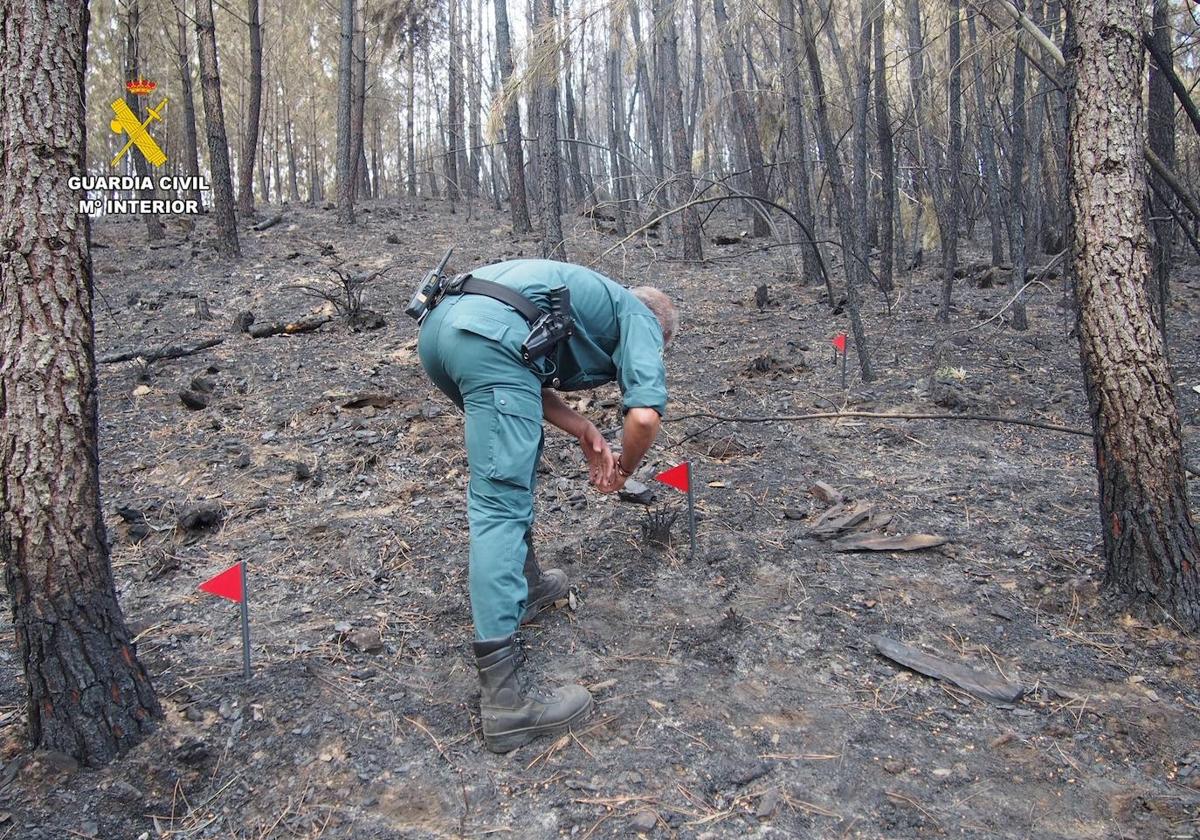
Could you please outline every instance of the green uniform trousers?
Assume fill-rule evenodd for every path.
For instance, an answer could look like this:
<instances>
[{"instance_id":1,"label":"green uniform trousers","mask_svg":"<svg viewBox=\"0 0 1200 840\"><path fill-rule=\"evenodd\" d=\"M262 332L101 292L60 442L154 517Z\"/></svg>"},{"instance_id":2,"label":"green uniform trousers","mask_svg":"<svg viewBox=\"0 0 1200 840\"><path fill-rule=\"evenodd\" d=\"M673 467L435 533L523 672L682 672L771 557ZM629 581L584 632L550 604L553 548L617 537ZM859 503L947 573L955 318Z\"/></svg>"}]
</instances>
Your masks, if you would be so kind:
<instances>
[{"instance_id":1,"label":"green uniform trousers","mask_svg":"<svg viewBox=\"0 0 1200 840\"><path fill-rule=\"evenodd\" d=\"M437 387L465 413L465 438L470 475L466 497L470 535L469 558L469 589L476 639L506 637L517 630L528 592L524 570L527 556L532 563L533 500L537 465L543 445L541 381L521 359L520 348L529 327L518 314L497 301L477 295L448 296L428 314L420 329L418 352L423 367Z\"/></svg>"}]
</instances>

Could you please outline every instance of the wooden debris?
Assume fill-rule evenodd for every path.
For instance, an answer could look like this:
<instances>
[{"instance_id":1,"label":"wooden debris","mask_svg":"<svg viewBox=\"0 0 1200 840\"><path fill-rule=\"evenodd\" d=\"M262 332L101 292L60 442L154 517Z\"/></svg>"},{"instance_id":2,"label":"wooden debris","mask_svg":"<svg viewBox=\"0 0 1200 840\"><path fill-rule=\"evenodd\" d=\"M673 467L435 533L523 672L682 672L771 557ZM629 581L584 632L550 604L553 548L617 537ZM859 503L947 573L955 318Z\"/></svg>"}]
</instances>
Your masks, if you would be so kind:
<instances>
[{"instance_id":1,"label":"wooden debris","mask_svg":"<svg viewBox=\"0 0 1200 840\"><path fill-rule=\"evenodd\" d=\"M827 483L820 481L816 481L809 489L810 494L815 498L824 503L829 504L841 504L844 500L843 493Z\"/></svg>"},{"instance_id":2,"label":"wooden debris","mask_svg":"<svg viewBox=\"0 0 1200 840\"><path fill-rule=\"evenodd\" d=\"M370 407L381 409L387 408L399 401L397 397L389 394L381 393L361 393L348 396L339 404L342 409L358 409Z\"/></svg>"},{"instance_id":3,"label":"wooden debris","mask_svg":"<svg viewBox=\"0 0 1200 840\"><path fill-rule=\"evenodd\" d=\"M203 341L193 345L167 345L157 350L139 349L106 355L99 358L98 362L104 364L128 361L140 359L146 362L178 358L189 356L223 343L224 338L215 338Z\"/></svg>"},{"instance_id":4,"label":"wooden debris","mask_svg":"<svg viewBox=\"0 0 1200 840\"><path fill-rule=\"evenodd\" d=\"M894 519L893 513L877 510L874 505L863 501L847 501L841 491L824 482L816 482L808 489L815 499L833 504L820 515L809 529L808 536L825 541L832 541L832 548L837 551L914 551L948 543L948 538L932 534L892 535L883 531ZM799 518L790 510L785 510L785 519Z\"/></svg>"},{"instance_id":5,"label":"wooden debris","mask_svg":"<svg viewBox=\"0 0 1200 840\"><path fill-rule=\"evenodd\" d=\"M874 635L869 639L880 654L910 669L933 678L950 682L982 699L998 703L1011 703L1020 699L1025 693L1024 687L1009 680L928 654L908 645L880 635Z\"/></svg>"},{"instance_id":6,"label":"wooden debris","mask_svg":"<svg viewBox=\"0 0 1200 840\"><path fill-rule=\"evenodd\" d=\"M283 213L279 213L254 225L252 230L260 232L264 231L279 224L283 219L284 217Z\"/></svg>"},{"instance_id":7,"label":"wooden debris","mask_svg":"<svg viewBox=\"0 0 1200 840\"><path fill-rule=\"evenodd\" d=\"M832 542L833 549L840 552L855 551L915 551L940 546L949 541L946 537L930 534L891 535L875 533L850 534Z\"/></svg>"},{"instance_id":8,"label":"wooden debris","mask_svg":"<svg viewBox=\"0 0 1200 840\"><path fill-rule=\"evenodd\" d=\"M826 540L835 538L854 529L859 524L867 520L875 511L874 505L864 502L846 502L834 506L825 511L808 531L809 535L817 539Z\"/></svg>"},{"instance_id":9,"label":"wooden debris","mask_svg":"<svg viewBox=\"0 0 1200 840\"><path fill-rule=\"evenodd\" d=\"M328 314L316 314L306 316L291 322L278 322L253 325L249 327L248 332L253 338L260 338L283 334L293 334L314 331L332 319Z\"/></svg>"},{"instance_id":10,"label":"wooden debris","mask_svg":"<svg viewBox=\"0 0 1200 840\"><path fill-rule=\"evenodd\" d=\"M653 500L654 496L653 490L643 483L632 478L629 478L618 492L619 500L648 506Z\"/></svg>"}]
</instances>

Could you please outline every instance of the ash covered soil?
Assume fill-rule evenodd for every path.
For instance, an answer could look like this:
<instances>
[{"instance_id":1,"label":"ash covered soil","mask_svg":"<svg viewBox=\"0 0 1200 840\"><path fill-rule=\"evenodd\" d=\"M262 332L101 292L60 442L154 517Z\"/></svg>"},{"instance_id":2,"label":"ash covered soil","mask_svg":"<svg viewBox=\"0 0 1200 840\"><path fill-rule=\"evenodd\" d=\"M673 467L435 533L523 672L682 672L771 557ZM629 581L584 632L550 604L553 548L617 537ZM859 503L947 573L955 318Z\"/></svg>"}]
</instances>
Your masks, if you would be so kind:
<instances>
[{"instance_id":1,"label":"ash covered soil","mask_svg":"<svg viewBox=\"0 0 1200 840\"><path fill-rule=\"evenodd\" d=\"M223 343L187 359L101 364L102 497L120 598L167 714L158 731L115 765L95 771L23 746L23 683L10 628L3 628L1 701L0 838L103 838L746 837L1194 837L1200 834L1200 646L1169 628L1111 612L1099 594L1097 500L1088 438L996 423L857 420L736 424L698 418L668 421L639 478L687 459L694 464L699 521L697 554L690 561L681 517L670 549L648 547L641 534L646 508L593 492L575 442L549 429L537 498L539 559L568 571L579 597L528 627L532 661L548 674L589 686L598 701L595 716L578 732L497 757L482 748L466 583L465 457L458 414L424 377L415 354L416 328L401 312L419 272L454 244L452 270L540 251L536 240L511 238L505 215L430 202L367 204L355 229L338 228L332 211L291 207L282 223L261 233L242 227L243 260L228 264L211 256L209 219L151 249L139 222L102 220L93 227L98 355L220 338ZM828 339L849 322L829 309L822 282L788 275L782 251L751 240L709 248L706 264L672 263L657 238L618 239L579 217L568 221L569 256L624 282L653 282L682 301L683 330L667 355L672 417L704 412L770 417L836 409L1004 414L1087 428L1086 406L1061 278L1034 288L1028 333L988 319L1009 299L1008 289L960 280L952 325L935 325L936 268L900 274L892 314L873 290L864 304L879 380L843 391ZM385 328L354 332L338 317L314 332L257 339L230 329L239 312L252 311L257 323L300 318L328 306L294 287L326 283L334 265L359 271L395 267L366 287L365 304L387 318ZM888 532L941 534L949 543L918 552L841 552L808 532L827 506L808 491L819 480L893 518ZM998 704L908 670L875 653L876 633L1022 685L1024 698ZM1190 455L1197 462L1200 366L1194 336L1200 281L1188 270L1175 284L1173 357ZM255 679L241 681L237 607L198 592L196 585L240 559L249 564ZM618 392L613 386L572 398L605 431L619 428ZM681 509L682 497L660 484L655 505ZM707 232L737 235L741 221L714 218ZM754 287L766 281L770 299L760 313Z\"/></svg>"}]
</instances>

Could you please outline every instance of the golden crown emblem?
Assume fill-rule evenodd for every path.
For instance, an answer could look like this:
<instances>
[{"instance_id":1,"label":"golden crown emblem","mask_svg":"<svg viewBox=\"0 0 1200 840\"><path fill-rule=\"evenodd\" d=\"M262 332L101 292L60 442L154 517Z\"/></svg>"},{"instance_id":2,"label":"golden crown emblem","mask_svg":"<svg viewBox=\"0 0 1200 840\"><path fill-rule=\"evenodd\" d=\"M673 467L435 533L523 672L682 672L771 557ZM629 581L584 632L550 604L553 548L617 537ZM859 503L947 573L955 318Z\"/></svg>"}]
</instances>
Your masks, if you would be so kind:
<instances>
[{"instance_id":1,"label":"golden crown emblem","mask_svg":"<svg viewBox=\"0 0 1200 840\"><path fill-rule=\"evenodd\" d=\"M157 86L156 82L140 78L139 79L126 82L126 89L131 93L138 96L142 96L150 94L155 90Z\"/></svg>"}]
</instances>

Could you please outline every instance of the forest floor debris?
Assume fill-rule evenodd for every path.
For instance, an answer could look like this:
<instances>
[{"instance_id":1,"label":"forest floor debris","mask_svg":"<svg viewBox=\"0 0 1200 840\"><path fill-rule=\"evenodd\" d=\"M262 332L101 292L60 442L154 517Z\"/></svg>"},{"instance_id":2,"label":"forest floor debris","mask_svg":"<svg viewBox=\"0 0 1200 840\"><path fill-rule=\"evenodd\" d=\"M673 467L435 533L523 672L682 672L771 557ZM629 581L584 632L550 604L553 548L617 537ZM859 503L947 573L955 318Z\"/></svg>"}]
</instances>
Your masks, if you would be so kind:
<instances>
[{"instance_id":1,"label":"forest floor debris","mask_svg":"<svg viewBox=\"0 0 1200 840\"><path fill-rule=\"evenodd\" d=\"M366 203L357 228L338 228L333 211L296 207L266 235L243 238L244 260L231 264L210 257L211 218L197 217L191 241L147 251L138 221L101 219L93 225L98 355L217 342L197 356L103 365L100 376L102 493L121 603L167 713L158 731L118 763L95 771L28 751L23 742L23 682L10 628L0 636L0 837L221 838L631 837L914 837L1175 838L1200 832L1200 649L1171 629L1108 613L1101 598L1093 448L1084 436L1011 424L889 420L865 415L723 426L701 415L779 417L836 411L938 413L928 371L940 334L990 318L1008 300L1007 288L959 282L953 323L934 327L939 268L899 275L893 309L869 292L863 309L881 380L843 392L826 343L847 324L826 305L822 280L796 278L781 249L756 250L745 220L712 216L705 234L738 239L702 264L673 263L656 237L636 236L620 245L581 216L567 232L570 256L627 283L654 282L683 301L683 329L667 356L671 395L670 421L638 477L647 486L657 471L689 459L697 472L698 553L689 563L682 515L666 549L642 545L643 506L592 493L576 442L549 431L539 473L537 539L540 562L569 572L575 608L547 611L528 630L533 663L594 690L598 712L578 733L497 757L481 747L466 579L465 461L461 418L422 374L404 307L418 274L456 244L455 269L540 252L535 239L510 237L506 215L420 200ZM1056 296L1031 286L1029 332L1012 332L1000 317L937 350L962 403L1070 429L1088 428L1077 350ZM806 532L836 495L809 493L815 483L855 489L894 522L950 540L934 550L842 553ZM925 679L878 656L870 639L881 635L1016 679L1026 691L1019 703L989 704L950 682ZM1186 267L1172 286L1172 355L1190 461L1200 448L1195 269ZM396 264L408 267L366 286L362 304L387 317L386 329L356 333L296 289L340 270L366 276ZM237 609L197 592L197 584L241 559L248 561L255 680L241 682ZM621 423L616 388L570 396L612 436ZM323 319L309 331L253 340L248 318L269 326ZM178 398L182 386L210 397L207 408L191 411ZM681 511L679 494L660 493L658 504ZM771 285L760 314L755 285Z\"/></svg>"}]
</instances>

